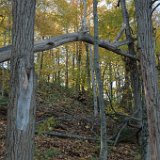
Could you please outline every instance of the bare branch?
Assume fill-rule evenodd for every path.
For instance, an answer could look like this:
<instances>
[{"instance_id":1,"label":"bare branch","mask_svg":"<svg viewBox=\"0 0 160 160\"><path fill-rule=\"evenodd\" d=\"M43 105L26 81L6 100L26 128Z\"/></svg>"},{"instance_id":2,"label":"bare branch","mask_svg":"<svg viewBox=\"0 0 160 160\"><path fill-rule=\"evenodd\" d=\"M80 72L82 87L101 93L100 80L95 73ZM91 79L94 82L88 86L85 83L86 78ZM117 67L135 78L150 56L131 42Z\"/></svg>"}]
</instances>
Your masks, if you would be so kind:
<instances>
[{"instance_id":1,"label":"bare branch","mask_svg":"<svg viewBox=\"0 0 160 160\"><path fill-rule=\"evenodd\" d=\"M125 40L123 41L111 43L116 47L118 47L129 44L130 43L129 40Z\"/></svg>"},{"instance_id":2,"label":"bare branch","mask_svg":"<svg viewBox=\"0 0 160 160\"><path fill-rule=\"evenodd\" d=\"M160 6L160 3L159 3L152 9L151 16L155 10Z\"/></svg>"},{"instance_id":3,"label":"bare branch","mask_svg":"<svg viewBox=\"0 0 160 160\"><path fill-rule=\"evenodd\" d=\"M35 42L34 48L34 52L39 52L49 50L57 47L64 44L71 42L79 41L83 41L91 44L95 44L94 43L93 37L90 34L86 33L79 32L77 33L71 33L58 36L49 39L43 40L41 40L37 42ZM115 53L119 55L125 56L130 58L138 60L138 58L136 58L136 56L128 54L128 53L116 47L112 44L107 41L103 40L100 40L99 43L99 47L106 49ZM10 59L11 55L11 45L9 46L5 46L7 47L0 48L0 63L6 61Z\"/></svg>"},{"instance_id":4,"label":"bare branch","mask_svg":"<svg viewBox=\"0 0 160 160\"><path fill-rule=\"evenodd\" d=\"M156 2L160 0L154 0L151 2L151 6Z\"/></svg>"},{"instance_id":5,"label":"bare branch","mask_svg":"<svg viewBox=\"0 0 160 160\"><path fill-rule=\"evenodd\" d=\"M120 5L120 1L122 0L118 0L117 5L118 8Z\"/></svg>"},{"instance_id":6,"label":"bare branch","mask_svg":"<svg viewBox=\"0 0 160 160\"><path fill-rule=\"evenodd\" d=\"M128 122L126 121L120 129L118 133L117 134L114 144L115 147L116 145L121 134L121 133L125 127L126 127Z\"/></svg>"},{"instance_id":7,"label":"bare branch","mask_svg":"<svg viewBox=\"0 0 160 160\"><path fill-rule=\"evenodd\" d=\"M113 43L117 42L121 37L124 31L125 31L126 25L124 24L123 23L119 33L118 34Z\"/></svg>"}]
</instances>

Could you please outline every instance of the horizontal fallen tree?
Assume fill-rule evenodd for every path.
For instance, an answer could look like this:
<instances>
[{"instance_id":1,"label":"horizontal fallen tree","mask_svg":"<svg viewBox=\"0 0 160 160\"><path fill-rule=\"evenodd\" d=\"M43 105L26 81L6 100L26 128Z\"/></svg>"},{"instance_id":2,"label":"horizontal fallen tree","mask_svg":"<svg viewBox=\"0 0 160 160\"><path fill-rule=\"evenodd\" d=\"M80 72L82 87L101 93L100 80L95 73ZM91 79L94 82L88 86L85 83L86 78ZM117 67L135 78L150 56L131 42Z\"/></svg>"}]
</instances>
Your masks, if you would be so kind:
<instances>
[{"instance_id":1,"label":"horizontal fallen tree","mask_svg":"<svg viewBox=\"0 0 160 160\"><path fill-rule=\"evenodd\" d=\"M34 47L34 53L36 52L40 52L48 50L55 48L59 46L70 42L81 41L92 44L94 44L94 42L93 37L88 33L82 32L79 32L75 33L71 33L58 36L49 39L43 40L42 40L35 42ZM99 43L99 47L106 49L109 51L111 51L119 55L127 57L134 59L138 59L135 56L128 53L118 48L120 46L125 44L122 43L116 44L108 42L107 40L100 40ZM8 61L11 57L11 45L8 46L0 48L0 62Z\"/></svg>"},{"instance_id":2,"label":"horizontal fallen tree","mask_svg":"<svg viewBox=\"0 0 160 160\"><path fill-rule=\"evenodd\" d=\"M51 132L43 132L42 134L44 135L57 137L62 138L68 138L73 139L86 140L93 141L97 141L100 139L93 137L85 136L73 134L68 133L58 132L53 131Z\"/></svg>"},{"instance_id":3,"label":"horizontal fallen tree","mask_svg":"<svg viewBox=\"0 0 160 160\"><path fill-rule=\"evenodd\" d=\"M99 138L96 137L86 136L79 135L67 133L59 132L51 131L53 132L44 132L41 134L53 137L63 138L76 139L83 140L87 140L93 142L99 141ZM108 143L113 143L113 142L110 138L106 141L108 141Z\"/></svg>"}]
</instances>

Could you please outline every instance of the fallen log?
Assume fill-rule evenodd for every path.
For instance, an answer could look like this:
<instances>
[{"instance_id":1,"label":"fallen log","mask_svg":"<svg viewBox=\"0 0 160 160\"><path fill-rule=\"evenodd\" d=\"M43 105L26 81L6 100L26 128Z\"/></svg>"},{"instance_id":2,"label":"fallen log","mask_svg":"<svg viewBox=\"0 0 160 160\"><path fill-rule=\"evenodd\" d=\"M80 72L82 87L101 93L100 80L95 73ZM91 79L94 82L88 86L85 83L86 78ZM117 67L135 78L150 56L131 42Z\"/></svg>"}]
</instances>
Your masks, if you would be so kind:
<instances>
[{"instance_id":1,"label":"fallen log","mask_svg":"<svg viewBox=\"0 0 160 160\"><path fill-rule=\"evenodd\" d=\"M44 132L41 134L48 136L62 138L76 139L83 140L87 140L91 142L97 142L98 141L99 143L100 139L96 137L91 137L79 135L72 134L68 133L64 133L52 131L53 132ZM112 138L108 138L107 142L109 143L113 143L114 142L110 139Z\"/></svg>"},{"instance_id":2,"label":"fallen log","mask_svg":"<svg viewBox=\"0 0 160 160\"><path fill-rule=\"evenodd\" d=\"M37 121L36 123L37 125L41 123L42 123L49 118L54 117L52 118L56 118L56 120L61 121L71 121L69 122L74 121L79 121L88 123L92 124L94 121L94 117L91 115L86 117L84 116L73 115L65 113L64 113L60 116L59 117L59 113L51 113L51 115Z\"/></svg>"},{"instance_id":3,"label":"fallen log","mask_svg":"<svg viewBox=\"0 0 160 160\"><path fill-rule=\"evenodd\" d=\"M93 37L90 34L82 32L79 32L75 33L71 33L58 36L48 39L42 40L35 42L34 47L34 52L40 52L52 49L64 44L71 42L79 41L83 41L91 44L95 44L94 43ZM119 55L127 57L138 60L137 59L136 57L120 49L115 45L111 43L106 40L100 40L99 43L99 47L106 49L109 51L111 51ZM9 60L11 56L11 45L8 45L8 46L0 48L0 62L3 62Z\"/></svg>"},{"instance_id":4,"label":"fallen log","mask_svg":"<svg viewBox=\"0 0 160 160\"><path fill-rule=\"evenodd\" d=\"M86 136L78 135L67 133L57 132L53 131L51 132L44 132L41 134L45 135L50 136L54 137L53 136L61 138L68 138L73 139L86 140L93 141L91 142L99 141L99 139L95 137L90 137Z\"/></svg>"}]
</instances>

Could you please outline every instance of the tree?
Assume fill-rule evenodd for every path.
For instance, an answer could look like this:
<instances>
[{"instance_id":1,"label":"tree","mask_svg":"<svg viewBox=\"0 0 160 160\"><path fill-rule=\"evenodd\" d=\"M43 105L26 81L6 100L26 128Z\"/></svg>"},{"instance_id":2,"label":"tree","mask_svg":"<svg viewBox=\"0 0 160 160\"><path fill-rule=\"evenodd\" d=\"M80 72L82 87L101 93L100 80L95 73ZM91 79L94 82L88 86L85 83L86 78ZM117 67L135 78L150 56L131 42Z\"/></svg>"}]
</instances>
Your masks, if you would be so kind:
<instances>
[{"instance_id":1,"label":"tree","mask_svg":"<svg viewBox=\"0 0 160 160\"><path fill-rule=\"evenodd\" d=\"M120 37L116 37L117 43L104 40L98 40L98 37L106 38L106 29L110 40L114 40L113 38L115 30L119 29L122 20L116 16L110 17L111 14L113 16L112 11L104 12L110 19L109 23L103 20L104 14L101 14L102 24L103 30L99 37L97 31L98 31L96 7L96 1L94 1L95 24L94 29L95 32L93 37L83 29L78 32L82 18L82 14L78 16L77 12L82 13L82 5L74 0L72 0L73 4L71 6L68 1L59 0L54 0L54 4L50 5L52 0L43 0L45 4L38 9L39 26L44 19L46 25L41 25L39 30L37 29L40 36L50 36L51 34L56 35L60 33L64 33L64 29L71 31L75 31L78 33L69 33L48 39L41 40L36 42L33 49L33 28L34 6L29 14L27 10L31 3L36 3L31 0L28 2L24 0L20 2L17 0L13 2L14 17L13 40L13 45L0 48L0 62L8 60L11 58L12 66L12 76L11 74L12 83L11 100L8 115L8 144L11 140L11 147L8 145L9 148L8 157L13 153L14 157L18 156L25 160L25 158L20 155L24 145L28 146L24 155L30 155L33 144L31 137L33 138L34 126L33 127L34 115L34 106L33 102L34 96L34 82L33 51L38 52L48 50L69 42L80 41L75 50L77 49L77 61L75 61L75 52L73 58L73 65L72 69L76 71L78 70L77 79L78 88L80 89L80 82L83 89L85 86L85 73L83 70L84 58L83 54L84 48L83 42L94 44L96 73L98 84L98 90L101 114L101 143L101 159L106 159L107 152L106 143L105 114L104 116L105 111L103 99L103 85L101 81L100 67L99 62L104 62L100 64L104 69L105 78L109 77L110 85L110 94L111 100L118 95L114 94L115 89L113 83L115 68L118 70L120 69L114 64L113 60L109 60L109 68L104 67L108 65L106 60L99 59L98 49L98 45L103 48L123 56L127 57L127 63L131 80L133 80L132 84L135 104L135 106L140 106L140 85L137 81L138 76L136 67L137 59L141 64L142 78L144 83L145 97L147 109L151 152L152 159L159 159L159 143L160 143L158 130L159 114L159 96L154 53L153 36L152 34L153 30L151 19L152 11L151 4L157 1L145 0L140 1L135 0L138 26L138 38L140 59L136 57L135 53L134 39L132 38L128 15L125 4L125 0L120 0L122 7L123 21L125 24L125 34L126 40L123 41L124 37L122 35L122 41L118 41ZM72 78L69 74L70 68L70 49L67 53L66 64L66 71L64 66L61 75L66 72L66 86L70 83L69 78ZM49 58L51 63L44 67L48 72L44 75L52 78L48 67L53 69L52 59L53 53L43 60L47 62ZM120 74L116 71L119 76L122 72L122 80L119 80L117 88L121 89L125 85L119 84L125 80L122 69ZM121 22L114 29L115 23L111 22L117 19ZM55 80L60 76L60 72L55 71ZM46 10L50 7L54 8L54 12L50 13ZM106 68L109 70L110 76L106 76L105 71ZM58 59L57 66L64 62L60 59ZM20 104L23 100L25 107L21 108ZM19 146L14 143L14 141L20 141ZM85 6L84 11L84 17L87 16ZM28 94L28 99L24 99L24 95ZM124 51L124 48L128 48L129 52ZM119 9L115 15L120 15ZM88 72L88 83L89 81L89 75L92 74ZM80 9L76 9L79 7L72 7L74 6L80 6ZM19 12L25 13L20 16ZM23 8L25 2L27 7ZM51 23L51 22L54 17L55 21ZM20 29L18 34L17 28L21 28ZM17 13L15 10L19 7ZM21 149L17 150L20 145ZM16 148L13 152L12 148ZM90 45L88 50L91 50ZM71 19L75 20L73 23ZM90 26L91 32L92 34L92 29ZM18 129L22 130L20 133ZM84 0L85 5L86 5L86 1ZM12 56L11 53L11 47L12 49ZM87 59L87 65L88 63L88 56ZM107 81L103 83L109 83ZM131 64L132 67L128 66ZM29 142L28 144L25 139ZM27 124L23 122L28 122Z\"/></svg>"},{"instance_id":2,"label":"tree","mask_svg":"<svg viewBox=\"0 0 160 160\"><path fill-rule=\"evenodd\" d=\"M159 134L160 127L159 122L160 124L160 112L159 114L160 108L160 100L158 88L158 80L156 67L156 63L154 51L153 31L152 22L151 15L152 17L152 6L151 8L152 1L150 0L144 0L138 1L140 0L135 0L135 5L137 21L138 33L138 42L139 46L138 47L140 54L140 60L142 77L144 88L146 105L148 121L149 139L150 144L150 148L151 160L159 160L160 158L160 132Z\"/></svg>"},{"instance_id":3,"label":"tree","mask_svg":"<svg viewBox=\"0 0 160 160\"><path fill-rule=\"evenodd\" d=\"M8 118L7 141L7 155L6 160L32 160L33 158L34 129L35 107L35 99L34 95L35 85L34 78L35 80L34 71L34 58L33 54L34 30L35 3L35 0L12 0L13 18L12 42L11 61L11 86L10 101L8 109Z\"/></svg>"},{"instance_id":4,"label":"tree","mask_svg":"<svg viewBox=\"0 0 160 160\"><path fill-rule=\"evenodd\" d=\"M103 84L101 78L101 72L99 63L99 59L98 44L98 22L97 5L98 4L97 0L94 0L93 2L93 6L94 22L94 67L97 81L98 85L98 92L99 106L100 110L101 128L101 143L100 156L100 160L107 160L107 138L106 123L106 119L104 105L103 88Z\"/></svg>"}]
</instances>

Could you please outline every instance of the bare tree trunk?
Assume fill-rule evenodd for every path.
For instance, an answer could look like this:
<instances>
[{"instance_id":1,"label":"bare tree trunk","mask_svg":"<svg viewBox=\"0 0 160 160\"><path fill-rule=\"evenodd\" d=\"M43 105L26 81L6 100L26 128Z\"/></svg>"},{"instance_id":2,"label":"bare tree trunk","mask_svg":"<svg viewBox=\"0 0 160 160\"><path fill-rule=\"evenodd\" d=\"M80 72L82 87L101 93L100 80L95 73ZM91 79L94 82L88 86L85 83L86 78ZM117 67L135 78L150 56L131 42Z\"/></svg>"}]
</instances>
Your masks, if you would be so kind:
<instances>
[{"instance_id":1,"label":"bare tree trunk","mask_svg":"<svg viewBox=\"0 0 160 160\"><path fill-rule=\"evenodd\" d=\"M4 85L5 79L5 75L4 62L1 64L2 68L2 77L1 82L2 80L1 92L2 98L4 96L4 92L5 84ZM4 45L5 47L7 42L6 37L7 31L5 31L4 34Z\"/></svg>"},{"instance_id":2,"label":"bare tree trunk","mask_svg":"<svg viewBox=\"0 0 160 160\"><path fill-rule=\"evenodd\" d=\"M137 19L138 35L138 39L140 55L140 60L142 76L144 87L146 105L148 122L149 135L150 149L151 160L159 160L160 158L160 135L159 130L160 132L160 127L159 122L160 124L159 118L160 118L159 114L160 110L160 103L158 87L158 81L157 74L155 57L154 52L153 31L151 16L152 14L152 9L151 5L152 1L150 0L144 0L138 1L140 0L135 0L136 15Z\"/></svg>"},{"instance_id":3,"label":"bare tree trunk","mask_svg":"<svg viewBox=\"0 0 160 160\"><path fill-rule=\"evenodd\" d=\"M38 60L38 64L39 62L38 67L38 83L39 81L38 86L40 86L40 80L42 77L43 61L44 52L43 54L43 51L40 55L39 53Z\"/></svg>"},{"instance_id":4,"label":"bare tree trunk","mask_svg":"<svg viewBox=\"0 0 160 160\"><path fill-rule=\"evenodd\" d=\"M76 49L76 53L77 65L77 69L78 67L77 71L76 84L76 89L79 93L80 89L81 83L81 61L82 47L82 42L79 42Z\"/></svg>"},{"instance_id":5,"label":"bare tree trunk","mask_svg":"<svg viewBox=\"0 0 160 160\"><path fill-rule=\"evenodd\" d=\"M65 87L68 88L68 82L69 84L68 75L68 66L69 58L68 51L68 47L66 45L65 49L66 53L66 58L65 71Z\"/></svg>"},{"instance_id":6,"label":"bare tree trunk","mask_svg":"<svg viewBox=\"0 0 160 160\"><path fill-rule=\"evenodd\" d=\"M109 65L109 84L108 82L109 88L109 92L108 97L109 95L108 99L109 97L110 106L112 106L113 96L113 84L112 75L113 77L112 68L112 63L110 60Z\"/></svg>"},{"instance_id":7,"label":"bare tree trunk","mask_svg":"<svg viewBox=\"0 0 160 160\"><path fill-rule=\"evenodd\" d=\"M148 130L147 115L146 106L144 94L144 90L142 90L142 103L143 101L142 106L142 139L141 137L142 141L142 160L151 160L150 147L150 145L148 141L149 141L148 136Z\"/></svg>"},{"instance_id":8,"label":"bare tree trunk","mask_svg":"<svg viewBox=\"0 0 160 160\"><path fill-rule=\"evenodd\" d=\"M61 75L60 77L61 73L60 64L60 57L58 53L56 51L56 63L58 68L57 75L57 81L58 85L61 85L61 77L60 79Z\"/></svg>"},{"instance_id":9,"label":"bare tree trunk","mask_svg":"<svg viewBox=\"0 0 160 160\"><path fill-rule=\"evenodd\" d=\"M90 66L89 68L90 64L89 57L90 59L89 54L89 44L85 44L86 52L86 71L87 79L88 91L92 90L91 89L91 84L90 71Z\"/></svg>"},{"instance_id":10,"label":"bare tree trunk","mask_svg":"<svg viewBox=\"0 0 160 160\"><path fill-rule=\"evenodd\" d=\"M92 83L93 95L94 109L94 117L96 118L98 115L98 110L97 95L97 84L95 78L94 66L93 59L93 55L92 50L90 44L89 47L90 57L89 55L90 59L90 65L91 77Z\"/></svg>"},{"instance_id":11,"label":"bare tree trunk","mask_svg":"<svg viewBox=\"0 0 160 160\"><path fill-rule=\"evenodd\" d=\"M98 85L98 90L99 106L100 110L101 124L101 143L100 156L100 160L107 160L107 143L106 120L104 104L103 91L103 84L101 80L101 72L99 62L98 44L98 21L97 6L98 2L99 1L95 0L93 2L93 6L94 22L94 64L96 76L97 81Z\"/></svg>"},{"instance_id":12,"label":"bare tree trunk","mask_svg":"<svg viewBox=\"0 0 160 160\"><path fill-rule=\"evenodd\" d=\"M75 70L75 65L76 61L75 63L76 55L75 57L76 44L74 42L74 50L72 54L72 69L71 74L72 72L72 78L71 78L73 83L71 83L73 88L75 88L75 77L76 79L75 75L76 71Z\"/></svg>"},{"instance_id":13,"label":"bare tree trunk","mask_svg":"<svg viewBox=\"0 0 160 160\"><path fill-rule=\"evenodd\" d=\"M13 45L11 55L11 86L10 103L8 108L7 143L7 155L6 160L33 160L34 142L34 130L35 108L35 97L34 95L35 85L34 78L35 80L34 67L34 58L33 54L34 42L34 28L35 6L35 0L12 0L13 18L13 22L12 41Z\"/></svg>"}]
</instances>

